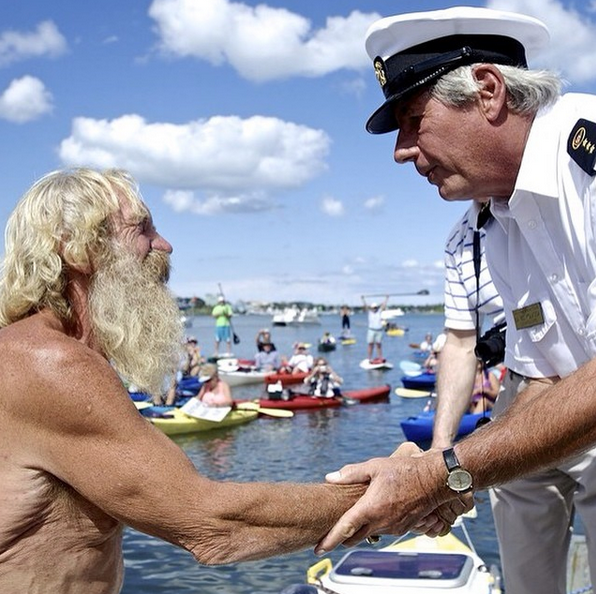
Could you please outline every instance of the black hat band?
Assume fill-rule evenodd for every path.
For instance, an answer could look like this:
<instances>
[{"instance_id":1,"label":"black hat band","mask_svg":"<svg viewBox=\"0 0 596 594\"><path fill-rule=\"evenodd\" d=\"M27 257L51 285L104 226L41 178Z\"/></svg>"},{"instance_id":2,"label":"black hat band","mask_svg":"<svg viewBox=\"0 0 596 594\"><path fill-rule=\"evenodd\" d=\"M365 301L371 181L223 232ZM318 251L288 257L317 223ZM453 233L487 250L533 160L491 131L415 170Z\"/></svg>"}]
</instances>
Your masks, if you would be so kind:
<instances>
[{"instance_id":1,"label":"black hat band","mask_svg":"<svg viewBox=\"0 0 596 594\"><path fill-rule=\"evenodd\" d=\"M455 35L438 39L415 46L392 56L385 61L378 57L374 60L375 71L386 99L405 93L419 87L449 71L463 65L480 62L484 62L527 67L524 48L518 41L508 37L491 35Z\"/></svg>"}]
</instances>

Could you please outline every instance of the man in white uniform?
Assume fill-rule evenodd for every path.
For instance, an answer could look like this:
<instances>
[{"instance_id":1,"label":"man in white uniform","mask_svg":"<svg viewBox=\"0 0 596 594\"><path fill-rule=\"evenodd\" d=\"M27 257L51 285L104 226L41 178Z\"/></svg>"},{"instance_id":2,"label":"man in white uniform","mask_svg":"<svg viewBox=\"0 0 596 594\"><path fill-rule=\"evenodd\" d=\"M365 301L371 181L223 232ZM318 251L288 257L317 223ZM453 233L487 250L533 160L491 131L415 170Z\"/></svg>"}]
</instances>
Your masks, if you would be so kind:
<instances>
[{"instance_id":1,"label":"man in white uniform","mask_svg":"<svg viewBox=\"0 0 596 594\"><path fill-rule=\"evenodd\" d=\"M317 550L327 550L342 541L350 544L370 534L401 531L416 525L438 534L451 520L450 512L461 513L470 503L469 491L501 485L492 492L506 587L512 593L564 594L566 555L574 509L581 513L589 543L596 543L596 467L593 450L585 451L596 442L596 240L594 233L596 211L596 96L560 94L561 80L552 72L527 70L526 52L547 45L548 33L543 23L523 15L469 7L459 7L427 13L415 13L382 19L370 27L365 43L387 101L368 119L367 130L375 134L399 130L394 157L398 163L412 163L446 200L491 199L492 220L486 224L488 265L496 287L503 300L507 324L506 366L513 371L517 396L512 404L501 398L495 411L500 417L453 448L347 466L327 478L334 482L372 481L367 494L343 517ZM596 578L596 545L590 544L589 557L592 574Z\"/></svg>"}]
</instances>

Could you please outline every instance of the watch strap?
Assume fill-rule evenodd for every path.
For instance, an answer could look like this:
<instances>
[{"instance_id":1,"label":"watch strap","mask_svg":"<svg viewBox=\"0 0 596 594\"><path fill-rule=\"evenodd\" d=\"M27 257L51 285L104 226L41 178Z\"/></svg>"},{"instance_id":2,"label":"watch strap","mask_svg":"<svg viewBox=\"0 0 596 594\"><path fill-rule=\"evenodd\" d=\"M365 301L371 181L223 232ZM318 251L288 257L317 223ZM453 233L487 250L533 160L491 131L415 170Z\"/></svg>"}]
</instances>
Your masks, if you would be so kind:
<instances>
[{"instance_id":1,"label":"watch strap","mask_svg":"<svg viewBox=\"0 0 596 594\"><path fill-rule=\"evenodd\" d=\"M453 446L442 451L444 461L446 465L448 472L450 472L454 469L460 467L460 463L456 455Z\"/></svg>"}]
</instances>

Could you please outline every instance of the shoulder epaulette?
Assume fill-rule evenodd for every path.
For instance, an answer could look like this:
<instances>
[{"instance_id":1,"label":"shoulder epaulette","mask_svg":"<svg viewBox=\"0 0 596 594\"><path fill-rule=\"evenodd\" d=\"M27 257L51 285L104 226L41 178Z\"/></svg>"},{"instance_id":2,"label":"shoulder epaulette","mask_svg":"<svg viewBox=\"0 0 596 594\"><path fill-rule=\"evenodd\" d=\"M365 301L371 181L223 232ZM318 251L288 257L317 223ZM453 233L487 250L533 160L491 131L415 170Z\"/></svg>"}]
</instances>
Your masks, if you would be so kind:
<instances>
[{"instance_id":1,"label":"shoulder epaulette","mask_svg":"<svg viewBox=\"0 0 596 594\"><path fill-rule=\"evenodd\" d=\"M567 148L567 152L571 157L588 175L592 176L596 175L595 167L596 161L596 123L583 119L579 119L573 128L568 139Z\"/></svg>"}]
</instances>

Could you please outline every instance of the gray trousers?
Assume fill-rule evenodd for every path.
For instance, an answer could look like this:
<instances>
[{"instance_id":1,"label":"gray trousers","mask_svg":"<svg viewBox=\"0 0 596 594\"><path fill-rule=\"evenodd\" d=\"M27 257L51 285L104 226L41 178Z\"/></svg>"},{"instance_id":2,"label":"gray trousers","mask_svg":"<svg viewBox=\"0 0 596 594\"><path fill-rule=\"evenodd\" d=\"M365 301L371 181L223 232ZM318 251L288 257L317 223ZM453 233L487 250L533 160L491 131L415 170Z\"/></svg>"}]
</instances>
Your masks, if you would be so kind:
<instances>
[{"instance_id":1,"label":"gray trousers","mask_svg":"<svg viewBox=\"0 0 596 594\"><path fill-rule=\"evenodd\" d=\"M575 510L579 514L585 528L592 583L596 583L596 449L595 448L556 467L492 489L490 493L492 508L499 544L504 584L507 594L565 594L567 557ZM517 374L508 374L503 390L499 395L492 414L497 415L505 409L517 394L528 386L528 381Z\"/></svg>"}]
</instances>

